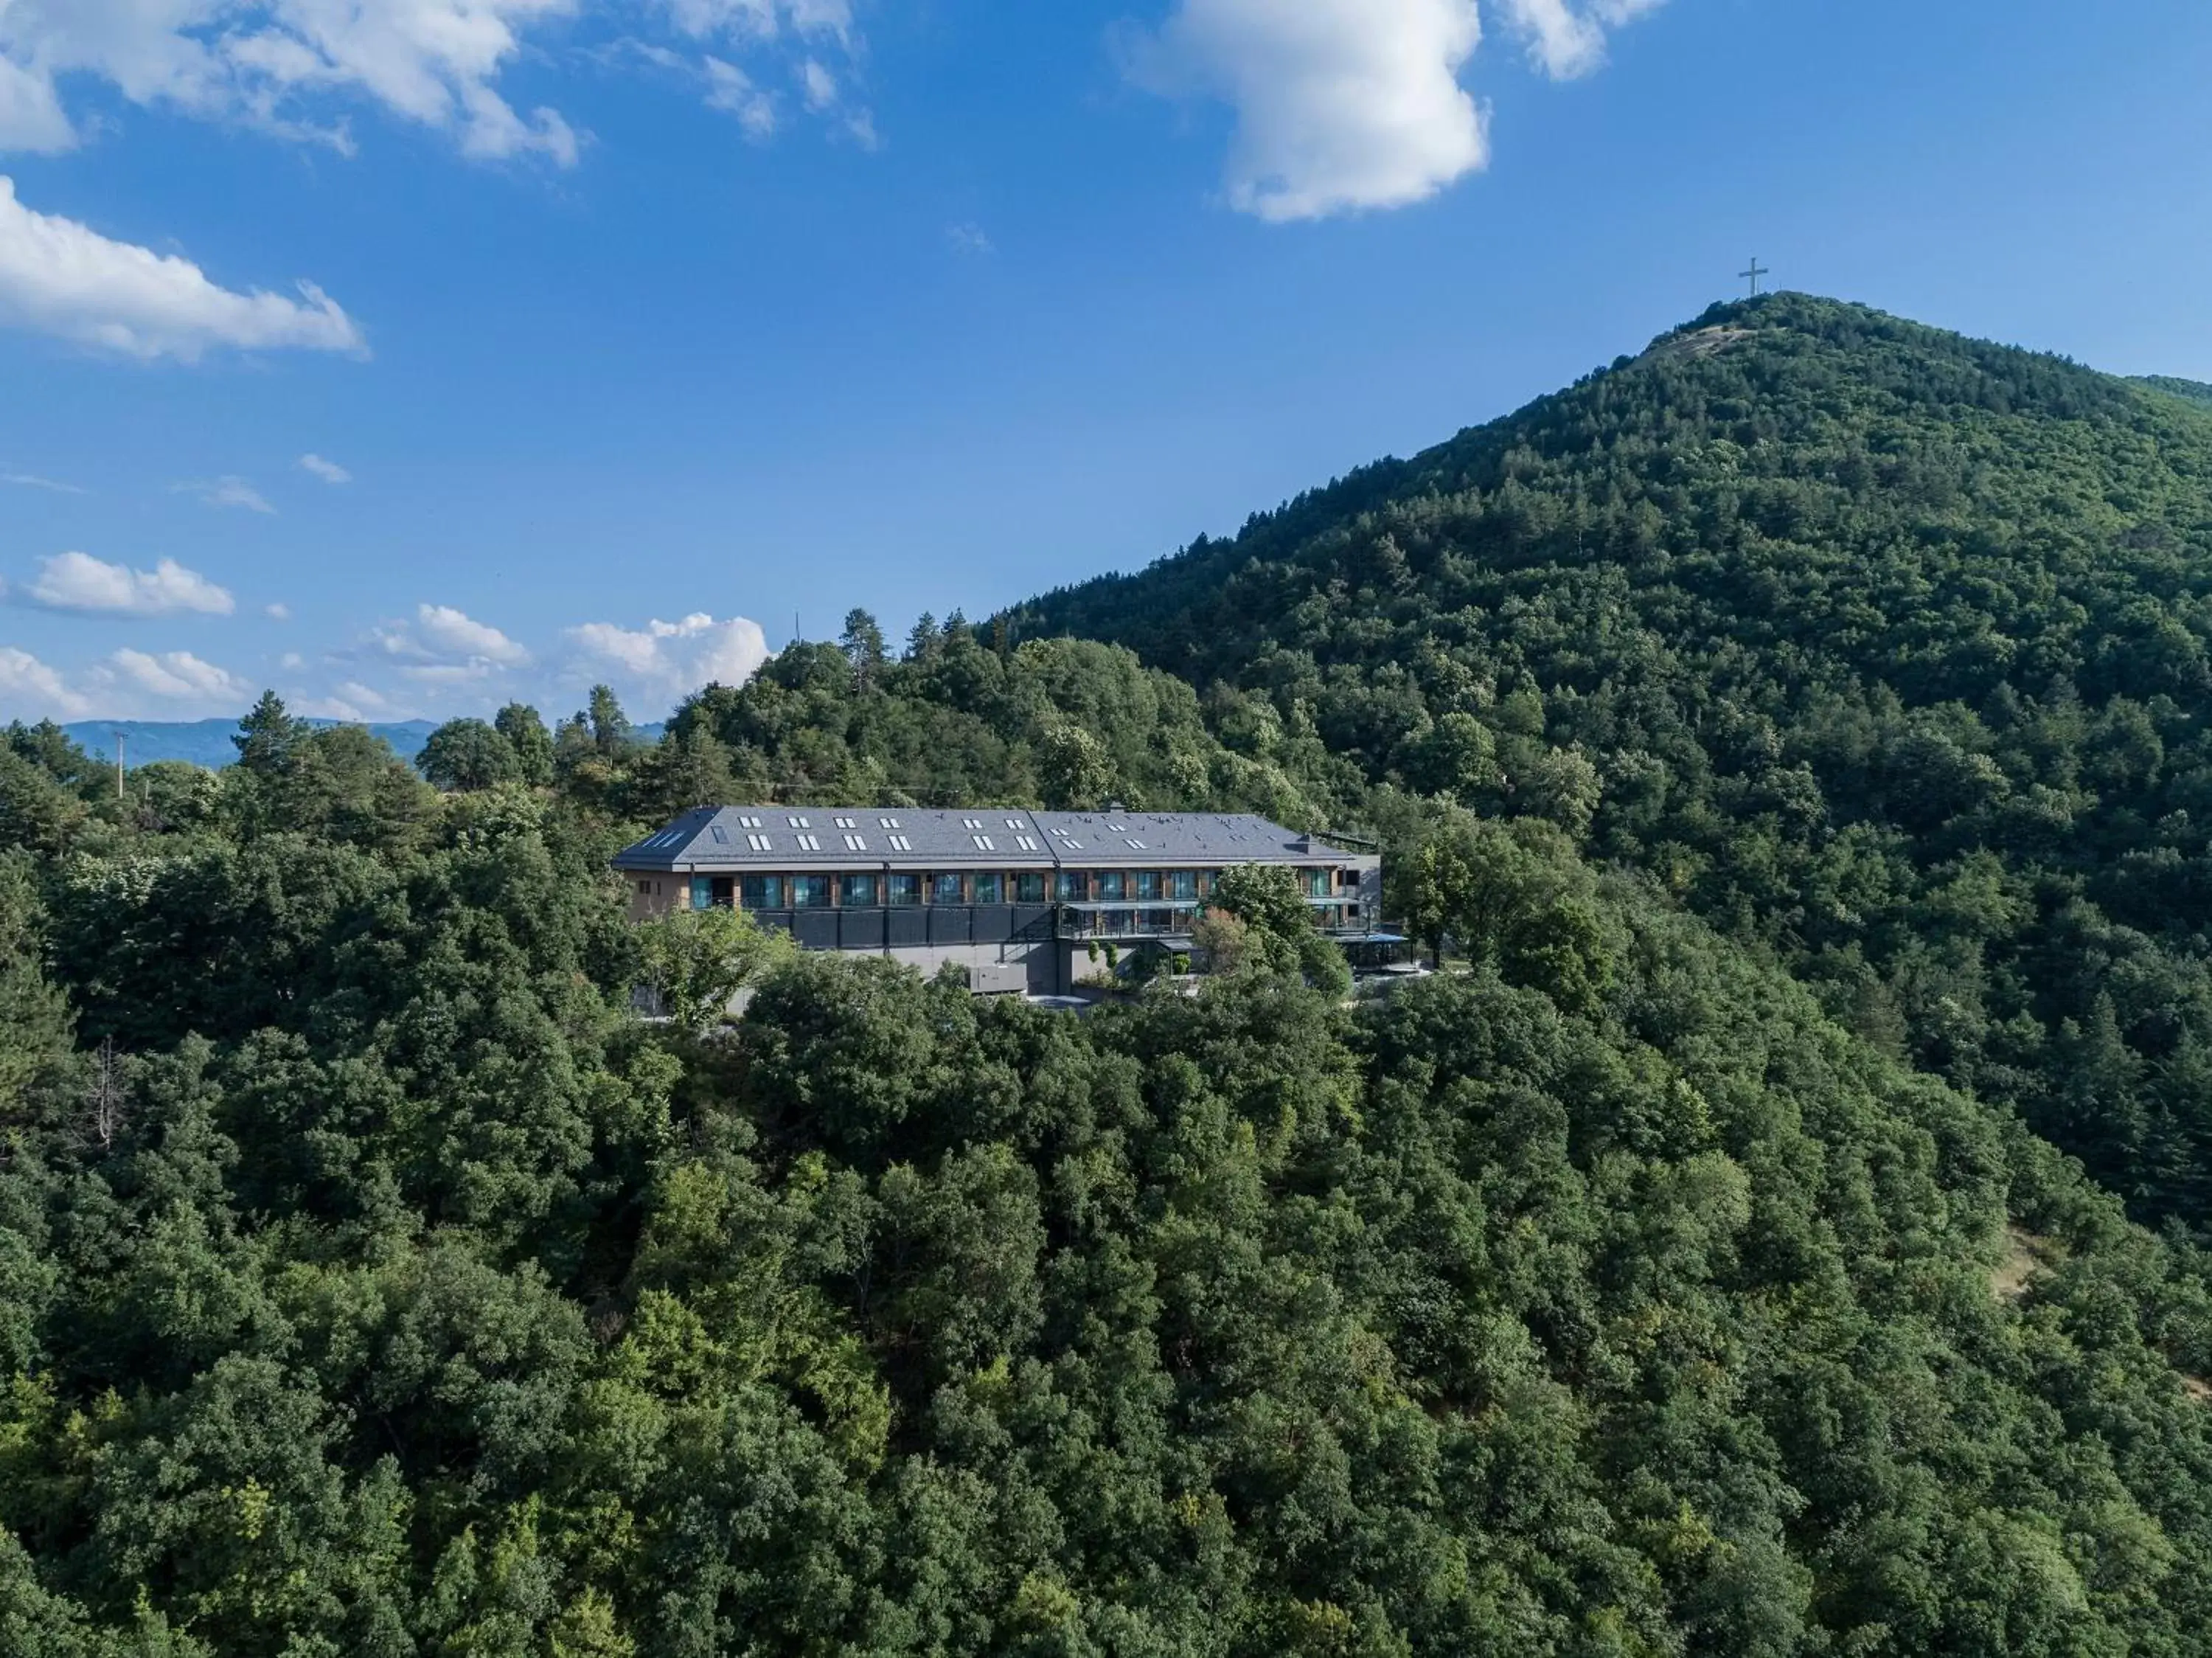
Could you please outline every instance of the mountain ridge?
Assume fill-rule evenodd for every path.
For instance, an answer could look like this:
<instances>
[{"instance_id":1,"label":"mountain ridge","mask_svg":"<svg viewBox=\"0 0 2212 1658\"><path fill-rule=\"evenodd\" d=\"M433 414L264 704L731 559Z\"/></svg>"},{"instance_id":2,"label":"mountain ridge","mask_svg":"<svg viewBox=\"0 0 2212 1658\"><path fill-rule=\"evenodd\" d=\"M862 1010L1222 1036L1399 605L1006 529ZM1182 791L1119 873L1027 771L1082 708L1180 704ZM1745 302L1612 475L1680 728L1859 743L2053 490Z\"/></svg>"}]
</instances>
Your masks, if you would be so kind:
<instances>
[{"instance_id":1,"label":"mountain ridge","mask_svg":"<svg viewBox=\"0 0 2212 1658\"><path fill-rule=\"evenodd\" d=\"M2212 1182L2212 1105L2185 1081L2212 1067L2212 410L2058 357L1972 339L1843 302L1789 293L1717 307L1638 355L1413 456L1364 467L1147 568L1040 595L1005 618L1024 638L1068 633L1121 643L1192 684L1233 747L1267 760L1316 739L1340 767L1335 797L1357 810L1358 788L1449 794L1487 814L1550 818L1602 860L1639 868L1705 919L1786 961L1853 1028L1942 1076L2015 1108L2151 1216L2202 1222Z\"/></svg>"}]
</instances>

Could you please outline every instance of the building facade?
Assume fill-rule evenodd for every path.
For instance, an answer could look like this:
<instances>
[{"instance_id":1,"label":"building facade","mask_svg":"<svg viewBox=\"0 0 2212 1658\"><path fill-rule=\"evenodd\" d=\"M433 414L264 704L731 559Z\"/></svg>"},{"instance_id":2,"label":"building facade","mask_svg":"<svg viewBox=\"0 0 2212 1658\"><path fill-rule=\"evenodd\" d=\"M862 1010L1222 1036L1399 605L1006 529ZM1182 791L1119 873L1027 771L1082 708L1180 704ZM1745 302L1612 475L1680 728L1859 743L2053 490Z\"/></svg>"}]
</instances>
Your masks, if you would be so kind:
<instances>
[{"instance_id":1,"label":"building facade","mask_svg":"<svg viewBox=\"0 0 2212 1658\"><path fill-rule=\"evenodd\" d=\"M640 920L679 909L738 905L805 948L881 954L931 972L950 961L963 967L976 991L1064 994L1092 967L1093 948L1184 949L1223 870L1246 863L1286 866L1297 876L1322 931L1351 946L1393 939L1383 931L1380 857L1246 814L1034 812L1012 808L926 809L728 807L697 808L617 856L613 865L629 881L631 917Z\"/></svg>"}]
</instances>

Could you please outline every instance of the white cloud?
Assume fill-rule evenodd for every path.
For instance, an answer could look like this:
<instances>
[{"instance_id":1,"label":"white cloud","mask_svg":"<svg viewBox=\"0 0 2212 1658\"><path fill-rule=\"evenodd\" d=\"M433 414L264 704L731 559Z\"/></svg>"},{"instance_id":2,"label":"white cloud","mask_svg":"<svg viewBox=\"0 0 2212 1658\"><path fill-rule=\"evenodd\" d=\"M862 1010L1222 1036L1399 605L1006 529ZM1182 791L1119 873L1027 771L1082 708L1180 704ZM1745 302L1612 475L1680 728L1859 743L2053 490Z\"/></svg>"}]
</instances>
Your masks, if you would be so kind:
<instances>
[{"instance_id":1,"label":"white cloud","mask_svg":"<svg viewBox=\"0 0 2212 1658\"><path fill-rule=\"evenodd\" d=\"M760 625L742 616L719 621L706 613L693 613L675 623L654 619L641 629L627 629L613 623L590 623L568 630L576 654L571 667L576 678L608 677L616 681L616 688L639 706L663 710L708 683L743 684L770 654Z\"/></svg>"},{"instance_id":2,"label":"white cloud","mask_svg":"<svg viewBox=\"0 0 2212 1658\"><path fill-rule=\"evenodd\" d=\"M41 573L27 591L30 602L52 609L146 617L191 613L228 615L235 608L231 593L172 559L161 559L152 572L133 570L119 564L109 564L79 552L69 552L43 560Z\"/></svg>"},{"instance_id":3,"label":"white cloud","mask_svg":"<svg viewBox=\"0 0 2212 1658\"><path fill-rule=\"evenodd\" d=\"M456 656L488 661L501 666L515 666L529 661L529 652L495 627L476 621L457 608L424 604L418 607L418 627L421 636L434 648Z\"/></svg>"},{"instance_id":4,"label":"white cloud","mask_svg":"<svg viewBox=\"0 0 2212 1658\"><path fill-rule=\"evenodd\" d=\"M248 694L247 684L229 673L185 651L173 651L156 655L127 649L118 649L108 661L115 675L131 687L163 701L228 708L241 703Z\"/></svg>"},{"instance_id":5,"label":"white cloud","mask_svg":"<svg viewBox=\"0 0 2212 1658\"><path fill-rule=\"evenodd\" d=\"M541 107L523 117L493 88L494 79L522 49L521 29L573 14L579 0L9 0L0 16L0 146L50 151L68 148L79 137L64 110L56 86L71 74L103 78L134 104L166 107L350 149L344 121L305 107L318 94L365 98L402 118L454 134L465 154L495 158L536 153L568 166L577 159L578 137L557 112Z\"/></svg>"},{"instance_id":6,"label":"white cloud","mask_svg":"<svg viewBox=\"0 0 2212 1658\"><path fill-rule=\"evenodd\" d=\"M1502 0L1509 21L1527 42L1531 60L1553 79L1570 79L1586 75L1603 65L1608 31L1656 10L1663 0L1596 0L1579 9L1566 0Z\"/></svg>"},{"instance_id":7,"label":"white cloud","mask_svg":"<svg viewBox=\"0 0 2212 1658\"><path fill-rule=\"evenodd\" d=\"M398 664L397 671L406 679L422 684L451 686L489 679L531 661L529 651L495 627L479 622L456 607L419 604L414 624L392 624L372 631L379 655Z\"/></svg>"},{"instance_id":8,"label":"white cloud","mask_svg":"<svg viewBox=\"0 0 2212 1658\"><path fill-rule=\"evenodd\" d=\"M818 60L810 58L803 64L800 72L800 81L807 107L818 113L835 107L840 100L836 77Z\"/></svg>"},{"instance_id":9,"label":"white cloud","mask_svg":"<svg viewBox=\"0 0 2212 1658\"><path fill-rule=\"evenodd\" d=\"M91 704L82 696L67 686L60 674L29 653L14 646L0 646L0 701L11 713L45 717L78 718L89 714Z\"/></svg>"},{"instance_id":10,"label":"white cloud","mask_svg":"<svg viewBox=\"0 0 2212 1658\"><path fill-rule=\"evenodd\" d=\"M1475 0L1180 0L1159 34L1140 44L1131 67L1139 82L1164 94L1209 93L1231 103L1238 116L1225 182L1232 206L1272 222L1305 219L1350 210L1398 206L1423 199L1487 162L1486 119L1456 77L1481 39Z\"/></svg>"},{"instance_id":11,"label":"white cloud","mask_svg":"<svg viewBox=\"0 0 2212 1658\"><path fill-rule=\"evenodd\" d=\"M948 225L946 231L947 241L956 252L965 254L980 256L991 254L996 251L994 243L981 227L970 221Z\"/></svg>"},{"instance_id":12,"label":"white cloud","mask_svg":"<svg viewBox=\"0 0 2212 1658\"><path fill-rule=\"evenodd\" d=\"M279 666L289 671L298 671L305 667L305 657L299 652L287 652L283 654L279 660Z\"/></svg>"},{"instance_id":13,"label":"white cloud","mask_svg":"<svg viewBox=\"0 0 2212 1658\"><path fill-rule=\"evenodd\" d=\"M333 485L342 485L352 482L352 475L345 467L312 452L301 456L297 463L300 467L325 483Z\"/></svg>"},{"instance_id":14,"label":"white cloud","mask_svg":"<svg viewBox=\"0 0 2212 1658\"><path fill-rule=\"evenodd\" d=\"M1303 221L1357 210L1394 208L1425 200L1490 161L1487 114L1460 82L1483 38L1478 0L1181 0L1158 33L1133 40L1127 70L1136 83L1168 96L1212 96L1232 107L1237 119L1224 178L1227 199L1235 209L1272 222ZM1602 64L1608 30L1654 10L1663 0L1498 0L1507 21L1527 42L1532 61L1556 79L1587 74Z\"/></svg>"},{"instance_id":15,"label":"white cloud","mask_svg":"<svg viewBox=\"0 0 2212 1658\"><path fill-rule=\"evenodd\" d=\"M264 614L271 619L282 622L289 620L292 613L288 605L280 601L266 604L264 608Z\"/></svg>"},{"instance_id":16,"label":"white cloud","mask_svg":"<svg viewBox=\"0 0 2212 1658\"><path fill-rule=\"evenodd\" d=\"M215 479L186 481L173 486L174 491L193 495L208 507L244 509L270 515L276 510L256 489L241 478L229 474Z\"/></svg>"},{"instance_id":17,"label":"white cloud","mask_svg":"<svg viewBox=\"0 0 2212 1658\"><path fill-rule=\"evenodd\" d=\"M15 486L33 488L52 492L73 495L83 495L88 492L81 486L51 479L33 474L11 472L0 472L0 483Z\"/></svg>"},{"instance_id":18,"label":"white cloud","mask_svg":"<svg viewBox=\"0 0 2212 1658\"><path fill-rule=\"evenodd\" d=\"M360 722L374 719L398 717L401 711L379 692L358 682L350 680L341 683L330 697L298 698L293 704L295 712L306 716Z\"/></svg>"},{"instance_id":19,"label":"white cloud","mask_svg":"<svg viewBox=\"0 0 2212 1658\"><path fill-rule=\"evenodd\" d=\"M17 201L12 180L0 175L0 322L148 360L168 355L191 362L215 345L249 350L296 348L366 354L363 337L342 308L312 283L301 282L299 300L262 290L242 294L217 285L185 259L106 238L79 222L33 211ZM15 14L0 4L0 20Z\"/></svg>"},{"instance_id":20,"label":"white cloud","mask_svg":"<svg viewBox=\"0 0 2212 1658\"><path fill-rule=\"evenodd\" d=\"M708 54L702 58L702 67L708 82L708 107L736 116L748 137L758 140L772 136L780 119L773 95L757 87L742 70L722 59Z\"/></svg>"},{"instance_id":21,"label":"white cloud","mask_svg":"<svg viewBox=\"0 0 2212 1658\"><path fill-rule=\"evenodd\" d=\"M633 51L703 82L709 106L733 113L756 137L775 127L775 104L729 74L737 52L773 53L787 64L802 52L824 52L855 59L861 49L849 0L654 0L617 6L608 0L0 0L0 149L54 153L76 147L99 122L73 120L67 101L97 80L132 102L353 153L352 113L364 106L449 135L465 155L492 160L538 155L563 168L577 163L586 138L553 107L518 108L501 89L501 76L526 54L550 61L550 35L580 18L650 30L693 48L683 56L656 42L620 39L583 55ZM866 143L874 142L869 113L829 101L820 105Z\"/></svg>"}]
</instances>

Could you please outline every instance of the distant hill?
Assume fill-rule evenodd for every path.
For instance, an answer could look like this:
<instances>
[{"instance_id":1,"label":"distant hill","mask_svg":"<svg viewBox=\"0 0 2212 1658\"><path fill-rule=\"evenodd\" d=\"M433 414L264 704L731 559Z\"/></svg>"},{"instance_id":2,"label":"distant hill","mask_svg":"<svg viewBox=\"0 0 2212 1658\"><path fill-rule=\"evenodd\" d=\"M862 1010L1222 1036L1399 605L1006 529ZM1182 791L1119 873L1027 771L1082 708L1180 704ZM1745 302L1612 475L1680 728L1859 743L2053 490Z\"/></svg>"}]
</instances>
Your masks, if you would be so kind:
<instances>
[{"instance_id":1,"label":"distant hill","mask_svg":"<svg viewBox=\"0 0 2212 1658\"><path fill-rule=\"evenodd\" d=\"M1257 760L1290 765L1315 747L1370 784L1453 795L1486 815L1540 815L1574 832L1600 860L1639 868L1698 913L1785 962L1864 1036L2022 1115L2150 1216L2212 1229L2212 389L2185 381L2132 382L2049 355L1972 339L1849 304L1790 293L1717 307L1636 356L1410 459L1379 461L1144 570L1049 594L1001 619L1023 639L1069 634L1122 643L1192 684L1226 742Z\"/></svg>"},{"instance_id":2,"label":"distant hill","mask_svg":"<svg viewBox=\"0 0 2212 1658\"><path fill-rule=\"evenodd\" d=\"M86 751L113 759L115 734L124 735L125 763L132 766L163 760L183 761L212 769L231 765L237 754L231 740L240 728L237 719L213 718L192 722L85 721L70 723L63 728ZM411 763L437 723L425 720L367 724L367 728ZM319 719L306 722L324 728L343 722Z\"/></svg>"},{"instance_id":3,"label":"distant hill","mask_svg":"<svg viewBox=\"0 0 2212 1658\"><path fill-rule=\"evenodd\" d=\"M213 718L194 722L81 721L63 727L71 739L88 752L112 759L115 733L124 733L125 764L132 766L163 760L184 761L215 770L228 765L237 758L231 739L240 728L235 719ZM386 742L400 757L412 763L439 722L418 719L395 722L367 722L365 728ZM632 728L641 742L658 741L664 727L655 722ZM309 719L305 723L322 728L346 722L325 719Z\"/></svg>"},{"instance_id":4,"label":"distant hill","mask_svg":"<svg viewBox=\"0 0 2212 1658\"><path fill-rule=\"evenodd\" d=\"M2212 385L2177 377L2153 375L2135 377L2132 382L2196 403L2212 407Z\"/></svg>"}]
</instances>

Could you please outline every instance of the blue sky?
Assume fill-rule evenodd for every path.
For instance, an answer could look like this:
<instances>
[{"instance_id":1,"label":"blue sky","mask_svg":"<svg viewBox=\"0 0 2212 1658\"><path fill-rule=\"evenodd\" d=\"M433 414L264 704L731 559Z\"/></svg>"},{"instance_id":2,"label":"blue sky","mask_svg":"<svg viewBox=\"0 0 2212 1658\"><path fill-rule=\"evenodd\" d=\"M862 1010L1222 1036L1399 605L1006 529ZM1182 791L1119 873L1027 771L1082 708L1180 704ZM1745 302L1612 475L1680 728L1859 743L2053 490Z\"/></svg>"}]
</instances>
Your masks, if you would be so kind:
<instances>
[{"instance_id":1,"label":"blue sky","mask_svg":"<svg viewBox=\"0 0 2212 1658\"><path fill-rule=\"evenodd\" d=\"M1754 252L1784 282L2127 371L2212 378L2212 313L2202 302L2212 236L2212 7L2168 0L2095 9L2029 0L0 0L0 717L187 717L235 712L266 686L308 711L376 717L487 711L514 695L563 713L600 677L653 718L689 689L865 605L890 630L1148 560L1383 453L1407 454L1610 361L1729 293Z\"/></svg>"}]
</instances>

